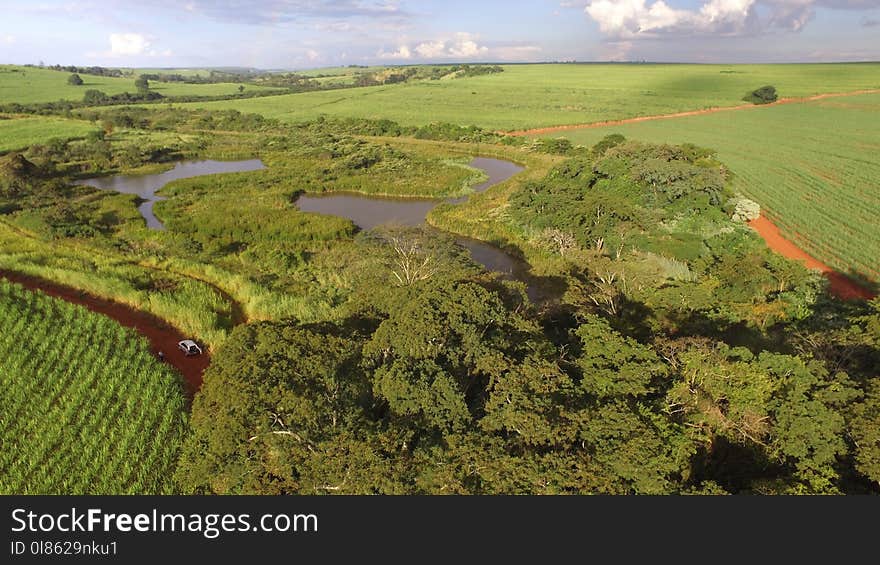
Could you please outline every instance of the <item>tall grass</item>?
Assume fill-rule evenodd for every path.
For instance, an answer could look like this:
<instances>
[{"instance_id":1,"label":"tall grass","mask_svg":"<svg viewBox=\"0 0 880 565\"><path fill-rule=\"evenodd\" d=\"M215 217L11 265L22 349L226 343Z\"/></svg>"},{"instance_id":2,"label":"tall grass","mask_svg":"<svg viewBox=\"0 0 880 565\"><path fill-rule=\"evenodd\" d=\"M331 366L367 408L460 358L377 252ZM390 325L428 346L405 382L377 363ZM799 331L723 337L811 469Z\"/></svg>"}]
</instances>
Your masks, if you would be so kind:
<instances>
[{"instance_id":1,"label":"tall grass","mask_svg":"<svg viewBox=\"0 0 880 565\"><path fill-rule=\"evenodd\" d=\"M94 249L81 249L72 245L52 245L14 230L4 223L0 223L0 268L25 274L82 290L91 294L123 303L151 313L167 321L188 335L192 335L213 347L221 344L232 324L232 305L211 286L196 280L168 272L149 269L122 258L96 253Z\"/></svg>"}]
</instances>

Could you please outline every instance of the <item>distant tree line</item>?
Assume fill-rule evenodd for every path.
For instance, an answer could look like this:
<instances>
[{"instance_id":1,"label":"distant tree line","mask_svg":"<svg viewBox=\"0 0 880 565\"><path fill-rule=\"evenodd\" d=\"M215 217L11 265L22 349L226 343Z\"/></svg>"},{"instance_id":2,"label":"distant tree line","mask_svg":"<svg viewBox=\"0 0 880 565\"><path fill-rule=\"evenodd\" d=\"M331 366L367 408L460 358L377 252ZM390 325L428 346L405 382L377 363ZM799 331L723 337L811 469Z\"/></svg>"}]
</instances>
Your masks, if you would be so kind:
<instances>
[{"instance_id":1,"label":"distant tree line","mask_svg":"<svg viewBox=\"0 0 880 565\"><path fill-rule=\"evenodd\" d=\"M65 72L98 76L118 78L125 76L122 70L118 69L102 67L98 66L82 67L70 65L64 66L58 65L43 67L47 69ZM34 65L24 65L30 67L34 67Z\"/></svg>"},{"instance_id":2,"label":"distant tree line","mask_svg":"<svg viewBox=\"0 0 880 565\"><path fill-rule=\"evenodd\" d=\"M247 82L262 74L249 71L245 72L230 72L226 71L210 70L205 76L200 73L183 75L179 73L147 73L140 75L150 80L161 82L171 82L191 84L211 84L224 83Z\"/></svg>"},{"instance_id":3,"label":"distant tree line","mask_svg":"<svg viewBox=\"0 0 880 565\"><path fill-rule=\"evenodd\" d=\"M461 64L463 65L439 66L416 66L395 68L390 72L385 70L371 73L359 73L355 80L355 86L361 87L403 83L412 80L439 80L445 77L464 78L505 72L502 66L475 65Z\"/></svg>"},{"instance_id":4,"label":"distant tree line","mask_svg":"<svg viewBox=\"0 0 880 565\"><path fill-rule=\"evenodd\" d=\"M155 91L109 95L97 89L86 90L83 101L62 100L51 102L23 104L14 102L0 105L0 113L9 113L43 115L68 115L72 110L94 106L113 105L132 102L137 103L178 103L215 101L273 96L286 93L269 90L256 89L245 91L239 91L226 95L200 96L196 95L178 96L165 96Z\"/></svg>"}]
</instances>

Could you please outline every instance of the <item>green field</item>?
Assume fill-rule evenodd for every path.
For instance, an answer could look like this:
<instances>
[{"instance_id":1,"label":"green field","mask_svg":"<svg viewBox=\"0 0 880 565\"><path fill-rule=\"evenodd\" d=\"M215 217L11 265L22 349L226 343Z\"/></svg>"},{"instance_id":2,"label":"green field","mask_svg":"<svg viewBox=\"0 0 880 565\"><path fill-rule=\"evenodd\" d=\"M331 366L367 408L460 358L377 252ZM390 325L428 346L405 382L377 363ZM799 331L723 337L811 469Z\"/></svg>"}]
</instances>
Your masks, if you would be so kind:
<instances>
[{"instance_id":1,"label":"green field","mask_svg":"<svg viewBox=\"0 0 880 565\"><path fill-rule=\"evenodd\" d=\"M595 64L591 65L507 65L503 73L446 81L417 81L404 84L296 94L256 99L195 103L190 106L215 109L232 108L292 122L307 120L322 115L391 119L405 125L422 125L437 121L507 130L608 120L713 107L739 105L745 92L767 84L776 85L782 97L798 97L828 92L839 92L880 87L880 64L787 65L626 65Z\"/></svg>"},{"instance_id":2,"label":"green field","mask_svg":"<svg viewBox=\"0 0 880 565\"><path fill-rule=\"evenodd\" d=\"M648 141L678 143L688 142L718 150L718 156L735 174L732 187L760 203L788 236L813 255L841 271L865 275L875 280L880 276L880 230L876 229L880 210L880 134L880 95L871 94L743 111L728 112L599 128L567 131L563 135L576 143L589 145L612 133L621 133L628 138Z\"/></svg>"},{"instance_id":3,"label":"green field","mask_svg":"<svg viewBox=\"0 0 880 565\"><path fill-rule=\"evenodd\" d=\"M98 129L95 125L84 121L71 120L55 117L47 117L5 118L0 115L0 152L22 149L35 144L42 144L54 139L59 139L63 140L82 137Z\"/></svg>"},{"instance_id":4,"label":"green field","mask_svg":"<svg viewBox=\"0 0 880 565\"><path fill-rule=\"evenodd\" d=\"M109 96L126 92L133 93L137 91L134 84L135 78L117 78L80 74L84 84L80 86L73 86L66 83L71 73L31 67L0 65L0 104L13 103L41 103L62 100L80 101L87 90L94 89L102 91ZM175 96L212 96L229 95L238 93L239 83L204 84L164 83L151 81L150 86L152 90L168 97ZM266 87L245 84L245 92L257 90L266 90Z\"/></svg>"},{"instance_id":5,"label":"green field","mask_svg":"<svg viewBox=\"0 0 880 565\"><path fill-rule=\"evenodd\" d=\"M172 490L170 477L186 424L186 403L178 377L150 353L146 341L108 318L39 293L33 293L4 280L0 282L0 397L4 411L0 423L0 439L4 447L0 456L0 494L168 494Z\"/></svg>"}]
</instances>

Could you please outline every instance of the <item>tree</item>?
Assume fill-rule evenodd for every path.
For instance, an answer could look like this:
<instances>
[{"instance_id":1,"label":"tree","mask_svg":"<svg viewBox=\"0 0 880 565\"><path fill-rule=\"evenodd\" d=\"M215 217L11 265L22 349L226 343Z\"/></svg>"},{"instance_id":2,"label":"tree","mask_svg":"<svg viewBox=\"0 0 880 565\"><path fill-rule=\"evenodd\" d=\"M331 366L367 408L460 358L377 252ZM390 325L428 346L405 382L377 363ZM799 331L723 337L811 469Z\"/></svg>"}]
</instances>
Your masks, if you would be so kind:
<instances>
[{"instance_id":1,"label":"tree","mask_svg":"<svg viewBox=\"0 0 880 565\"><path fill-rule=\"evenodd\" d=\"M443 272L448 277L457 259L456 255L460 250L438 234L423 229L400 226L388 225L373 229L367 236L371 242L379 245L378 251L385 260L386 267L390 272L392 285L403 287L409 287L432 280L437 273Z\"/></svg>"},{"instance_id":2,"label":"tree","mask_svg":"<svg viewBox=\"0 0 880 565\"><path fill-rule=\"evenodd\" d=\"M374 394L386 403L391 416L400 422L433 435L438 432L442 435L463 431L473 425L473 420L483 411L487 388L515 363L521 349L541 350L540 334L535 325L507 308L500 294L473 282L461 281L441 281L435 284L422 286L421 291L380 325L364 348L364 368L372 373Z\"/></svg>"},{"instance_id":3,"label":"tree","mask_svg":"<svg viewBox=\"0 0 880 565\"><path fill-rule=\"evenodd\" d=\"M238 91L240 94L244 92L245 90L245 89L244 85L239 85L238 87Z\"/></svg>"},{"instance_id":4,"label":"tree","mask_svg":"<svg viewBox=\"0 0 880 565\"><path fill-rule=\"evenodd\" d=\"M558 252L560 256L564 256L571 251L578 247L576 238L568 233L555 228L547 228L541 233L541 237L553 250Z\"/></svg>"},{"instance_id":5,"label":"tree","mask_svg":"<svg viewBox=\"0 0 880 565\"><path fill-rule=\"evenodd\" d=\"M593 315L585 315L583 324L577 329L576 334L580 341L581 351L575 362L582 373L580 388L586 393L599 398L637 396L644 395L651 391L651 382L667 375L667 368L660 360L652 349L618 333L612 329L606 320Z\"/></svg>"},{"instance_id":6,"label":"tree","mask_svg":"<svg viewBox=\"0 0 880 565\"><path fill-rule=\"evenodd\" d=\"M69 85L78 86L80 86L84 84L84 82L80 76L76 73L72 74L71 74L67 81Z\"/></svg>"},{"instance_id":7,"label":"tree","mask_svg":"<svg viewBox=\"0 0 880 565\"><path fill-rule=\"evenodd\" d=\"M683 483L689 480L691 460L697 450L682 427L643 405L631 405L623 401L610 401L589 412L589 418L582 427L581 439L587 448L586 454L592 473L603 477L604 481L592 490L612 494L644 494L648 495L669 494L681 490Z\"/></svg>"},{"instance_id":8,"label":"tree","mask_svg":"<svg viewBox=\"0 0 880 565\"><path fill-rule=\"evenodd\" d=\"M593 146L591 149L592 154L597 157L601 157L608 150L625 142L626 138L620 134L609 134Z\"/></svg>"},{"instance_id":9,"label":"tree","mask_svg":"<svg viewBox=\"0 0 880 565\"><path fill-rule=\"evenodd\" d=\"M730 348L722 344L692 346L672 359L679 377L667 394L665 412L685 425L695 441L703 444L708 453L708 465L734 457L741 460L739 469L726 469L742 487L768 493L837 493L840 481L836 464L848 452L844 437L845 421L839 409L853 400L856 393L844 375L831 375L818 361L807 364L798 357L765 352L757 356L744 348Z\"/></svg>"},{"instance_id":10,"label":"tree","mask_svg":"<svg viewBox=\"0 0 880 565\"><path fill-rule=\"evenodd\" d=\"M313 468L315 457L323 460L322 466L330 465L327 458L344 457L356 451L367 451L366 445L359 450L341 445L351 442L340 438L368 430L366 410L370 404L369 385L357 365L361 346L357 341L333 335L336 331L331 327L305 327L263 323L238 327L216 355L202 390L194 403L191 421L193 432L183 450L177 474L178 482L186 492L276 494L315 491L315 484L303 481L302 469ZM369 458L368 453L361 453L357 459Z\"/></svg>"},{"instance_id":11,"label":"tree","mask_svg":"<svg viewBox=\"0 0 880 565\"><path fill-rule=\"evenodd\" d=\"M538 448L552 447L566 449L576 442L578 431L579 409L583 407L585 397L578 392L571 378L555 363L532 356L513 366L501 377L494 381L486 407L486 415L479 422L484 430L492 432L506 432L510 437L511 443Z\"/></svg>"},{"instance_id":12,"label":"tree","mask_svg":"<svg viewBox=\"0 0 880 565\"><path fill-rule=\"evenodd\" d=\"M139 93L146 93L149 89L149 82L148 78L144 75L140 75L135 81L135 86Z\"/></svg>"},{"instance_id":13,"label":"tree","mask_svg":"<svg viewBox=\"0 0 880 565\"><path fill-rule=\"evenodd\" d=\"M85 92L83 99L84 103L91 105L104 103L108 99L107 95L103 92L95 89L90 89Z\"/></svg>"},{"instance_id":14,"label":"tree","mask_svg":"<svg viewBox=\"0 0 880 565\"><path fill-rule=\"evenodd\" d=\"M855 445L855 468L880 487L880 425L880 385L875 384L869 388L867 395L864 401L857 404L852 411L850 426L850 434Z\"/></svg>"},{"instance_id":15,"label":"tree","mask_svg":"<svg viewBox=\"0 0 880 565\"><path fill-rule=\"evenodd\" d=\"M742 100L758 105L772 103L778 101L778 95L775 87L768 85L757 89L747 94Z\"/></svg>"},{"instance_id":16,"label":"tree","mask_svg":"<svg viewBox=\"0 0 880 565\"><path fill-rule=\"evenodd\" d=\"M37 168L35 165L20 154L15 153L10 155L0 158L0 196L10 197L15 196L31 187Z\"/></svg>"}]
</instances>

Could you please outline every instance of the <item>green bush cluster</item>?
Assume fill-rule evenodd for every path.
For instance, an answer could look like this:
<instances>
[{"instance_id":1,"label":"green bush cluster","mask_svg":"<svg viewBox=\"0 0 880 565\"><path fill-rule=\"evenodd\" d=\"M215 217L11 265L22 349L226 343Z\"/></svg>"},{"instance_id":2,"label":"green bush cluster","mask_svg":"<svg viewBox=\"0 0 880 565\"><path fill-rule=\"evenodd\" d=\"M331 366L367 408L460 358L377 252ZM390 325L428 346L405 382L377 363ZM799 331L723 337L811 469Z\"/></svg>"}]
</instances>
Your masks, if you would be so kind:
<instances>
[{"instance_id":1,"label":"green bush cluster","mask_svg":"<svg viewBox=\"0 0 880 565\"><path fill-rule=\"evenodd\" d=\"M775 87L768 85L757 89L747 94L743 97L743 101L749 102L758 105L768 104L778 101L778 95Z\"/></svg>"}]
</instances>

